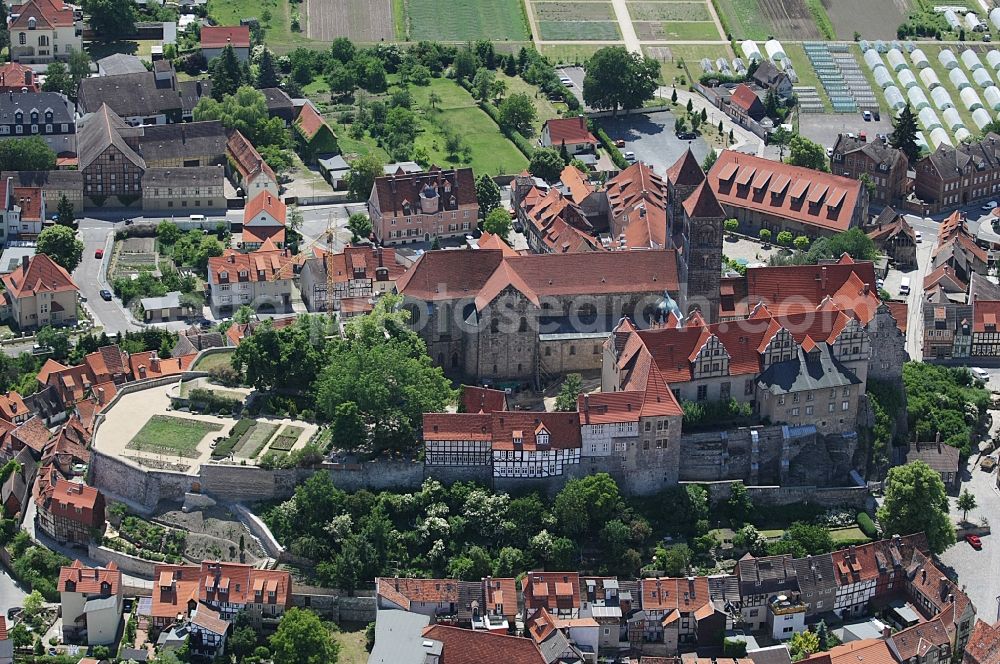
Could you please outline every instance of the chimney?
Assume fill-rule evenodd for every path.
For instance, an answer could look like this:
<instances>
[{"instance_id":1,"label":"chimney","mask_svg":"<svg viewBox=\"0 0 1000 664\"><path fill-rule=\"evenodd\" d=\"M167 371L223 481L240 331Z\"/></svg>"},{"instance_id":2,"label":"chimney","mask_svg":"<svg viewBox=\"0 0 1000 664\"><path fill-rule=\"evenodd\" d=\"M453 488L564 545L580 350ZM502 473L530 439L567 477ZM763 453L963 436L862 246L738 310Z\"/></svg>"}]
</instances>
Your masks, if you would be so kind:
<instances>
[{"instance_id":1,"label":"chimney","mask_svg":"<svg viewBox=\"0 0 1000 664\"><path fill-rule=\"evenodd\" d=\"M160 359L159 359L156 351L153 351L151 357L151 369L155 372L160 372Z\"/></svg>"},{"instance_id":2,"label":"chimney","mask_svg":"<svg viewBox=\"0 0 1000 664\"><path fill-rule=\"evenodd\" d=\"M870 291L870 284L866 283L863 286L863 293L864 295L868 295Z\"/></svg>"},{"instance_id":3,"label":"chimney","mask_svg":"<svg viewBox=\"0 0 1000 664\"><path fill-rule=\"evenodd\" d=\"M584 393L584 411L585 413L589 413L589 394Z\"/></svg>"},{"instance_id":4,"label":"chimney","mask_svg":"<svg viewBox=\"0 0 1000 664\"><path fill-rule=\"evenodd\" d=\"M22 267L25 272L27 271L29 267L30 261L29 257L26 255L22 257Z\"/></svg>"},{"instance_id":5,"label":"chimney","mask_svg":"<svg viewBox=\"0 0 1000 664\"><path fill-rule=\"evenodd\" d=\"M97 391L97 396L98 404L103 405L105 401L105 390L103 387L99 387Z\"/></svg>"},{"instance_id":6,"label":"chimney","mask_svg":"<svg viewBox=\"0 0 1000 664\"><path fill-rule=\"evenodd\" d=\"M827 288L827 267L823 266L821 269L821 288L824 293Z\"/></svg>"},{"instance_id":7,"label":"chimney","mask_svg":"<svg viewBox=\"0 0 1000 664\"><path fill-rule=\"evenodd\" d=\"M921 572L921 582L925 584L927 575L926 569L922 569Z\"/></svg>"},{"instance_id":8,"label":"chimney","mask_svg":"<svg viewBox=\"0 0 1000 664\"><path fill-rule=\"evenodd\" d=\"M890 638L892 634L892 631L890 627L886 626L882 628L882 636L885 640L886 639Z\"/></svg>"}]
</instances>

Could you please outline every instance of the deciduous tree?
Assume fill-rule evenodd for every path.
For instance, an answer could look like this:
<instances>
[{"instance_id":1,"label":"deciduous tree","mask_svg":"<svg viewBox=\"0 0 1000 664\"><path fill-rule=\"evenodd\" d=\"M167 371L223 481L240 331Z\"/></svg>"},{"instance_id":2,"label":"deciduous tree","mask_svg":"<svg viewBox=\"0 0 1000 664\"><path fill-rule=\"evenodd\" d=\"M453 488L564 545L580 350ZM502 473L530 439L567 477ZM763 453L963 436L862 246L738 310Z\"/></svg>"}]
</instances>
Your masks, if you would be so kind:
<instances>
[{"instance_id":1,"label":"deciduous tree","mask_svg":"<svg viewBox=\"0 0 1000 664\"><path fill-rule=\"evenodd\" d=\"M37 242L37 252L46 254L63 267L71 273L81 261L84 245L82 241L78 239L72 228L60 225L55 225L45 229L39 234Z\"/></svg>"},{"instance_id":2,"label":"deciduous tree","mask_svg":"<svg viewBox=\"0 0 1000 664\"><path fill-rule=\"evenodd\" d=\"M501 190L494 180L487 173L483 173L476 181L476 194L481 214L485 216L501 205Z\"/></svg>"},{"instance_id":3,"label":"deciduous tree","mask_svg":"<svg viewBox=\"0 0 1000 664\"><path fill-rule=\"evenodd\" d=\"M498 236L506 242L512 230L512 224L510 214L506 209L500 208L496 208L487 215L483 223L483 230Z\"/></svg>"},{"instance_id":4,"label":"deciduous tree","mask_svg":"<svg viewBox=\"0 0 1000 664\"><path fill-rule=\"evenodd\" d=\"M540 148L535 150L529 163L529 172L536 177L540 178L548 182L554 182L558 180L565 165L557 150L550 148ZM4 144L0 142L0 147Z\"/></svg>"},{"instance_id":5,"label":"deciduous tree","mask_svg":"<svg viewBox=\"0 0 1000 664\"><path fill-rule=\"evenodd\" d=\"M814 170L826 172L829 170L827 164L827 156L824 149L821 145L799 135L791 137L788 164L810 168Z\"/></svg>"},{"instance_id":6,"label":"deciduous tree","mask_svg":"<svg viewBox=\"0 0 1000 664\"><path fill-rule=\"evenodd\" d=\"M56 165L56 154L45 142L41 137L34 136L26 138L12 138L0 141L0 170L53 170Z\"/></svg>"},{"instance_id":7,"label":"deciduous tree","mask_svg":"<svg viewBox=\"0 0 1000 664\"><path fill-rule=\"evenodd\" d=\"M86 0L83 4L83 9L89 16L88 22L91 29L104 41L114 41L134 34L137 14L135 3L130 0Z\"/></svg>"},{"instance_id":8,"label":"deciduous tree","mask_svg":"<svg viewBox=\"0 0 1000 664\"><path fill-rule=\"evenodd\" d=\"M974 495L966 488L964 488L957 501L957 505L958 509L962 510L963 516L963 521L966 521L968 512L977 508L978 504Z\"/></svg>"},{"instance_id":9,"label":"deciduous tree","mask_svg":"<svg viewBox=\"0 0 1000 664\"><path fill-rule=\"evenodd\" d=\"M372 233L373 227L371 220L367 214L359 212L355 212L350 215L347 224L347 228L352 232L352 242L356 242L360 240L367 240Z\"/></svg>"},{"instance_id":10,"label":"deciduous tree","mask_svg":"<svg viewBox=\"0 0 1000 664\"><path fill-rule=\"evenodd\" d=\"M274 664L334 664L338 661L339 647L332 639L329 631L316 614L309 610L293 607L282 616L276 632L269 639Z\"/></svg>"},{"instance_id":11,"label":"deciduous tree","mask_svg":"<svg viewBox=\"0 0 1000 664\"><path fill-rule=\"evenodd\" d=\"M375 179L383 175L383 163L374 152L354 160L351 164L347 178L350 196L353 200L366 201L371 194Z\"/></svg>"},{"instance_id":12,"label":"deciduous tree","mask_svg":"<svg viewBox=\"0 0 1000 664\"><path fill-rule=\"evenodd\" d=\"M563 411L568 412L577 410L578 397L582 390L582 378L580 374L572 373L567 375L556 398L555 407L556 411Z\"/></svg>"},{"instance_id":13,"label":"deciduous tree","mask_svg":"<svg viewBox=\"0 0 1000 664\"><path fill-rule=\"evenodd\" d=\"M930 550L934 553L940 553L955 541L954 527L948 514L949 508L948 497L941 476L925 463L919 461L890 469L886 481L887 486L883 503L876 514L884 532L902 534L925 532Z\"/></svg>"},{"instance_id":14,"label":"deciduous tree","mask_svg":"<svg viewBox=\"0 0 1000 664\"><path fill-rule=\"evenodd\" d=\"M659 65L656 60L635 53L631 53L622 46L609 46L599 50L586 62L583 89L584 99L589 106L603 110L611 110L614 115L619 109L628 110L641 107L644 102L652 98L659 80Z\"/></svg>"}]
</instances>

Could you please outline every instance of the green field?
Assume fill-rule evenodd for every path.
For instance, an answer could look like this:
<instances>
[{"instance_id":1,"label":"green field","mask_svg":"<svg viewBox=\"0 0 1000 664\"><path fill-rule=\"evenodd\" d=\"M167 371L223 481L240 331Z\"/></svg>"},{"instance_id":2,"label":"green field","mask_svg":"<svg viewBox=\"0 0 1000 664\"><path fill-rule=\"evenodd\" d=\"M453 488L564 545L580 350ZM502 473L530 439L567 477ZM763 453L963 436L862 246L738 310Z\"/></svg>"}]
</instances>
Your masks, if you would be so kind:
<instances>
[{"instance_id":1,"label":"green field","mask_svg":"<svg viewBox=\"0 0 1000 664\"><path fill-rule=\"evenodd\" d=\"M222 425L206 422L163 415L153 415L129 443L126 448L185 457L198 457L197 446L208 433L222 430Z\"/></svg>"},{"instance_id":2,"label":"green field","mask_svg":"<svg viewBox=\"0 0 1000 664\"><path fill-rule=\"evenodd\" d=\"M279 425L265 422L257 422L242 438L234 450L234 456L250 459L256 458L259 453L271 439L273 435L277 432Z\"/></svg>"},{"instance_id":3,"label":"green field","mask_svg":"<svg viewBox=\"0 0 1000 664\"><path fill-rule=\"evenodd\" d=\"M712 21L694 22L641 22L635 21L633 25L640 40L686 40L690 41L717 40L721 38L715 25Z\"/></svg>"},{"instance_id":4,"label":"green field","mask_svg":"<svg viewBox=\"0 0 1000 664\"><path fill-rule=\"evenodd\" d=\"M621 39L618 23L613 21L537 21L540 36L543 40L566 41L572 40L595 41L613 41Z\"/></svg>"},{"instance_id":5,"label":"green field","mask_svg":"<svg viewBox=\"0 0 1000 664\"><path fill-rule=\"evenodd\" d=\"M757 0L713 0L722 20L735 39L766 40L772 31L772 27L767 19L762 13Z\"/></svg>"},{"instance_id":6,"label":"green field","mask_svg":"<svg viewBox=\"0 0 1000 664\"><path fill-rule=\"evenodd\" d=\"M611 2L571 2L555 1L532 2L532 8L536 21L561 21L568 20L587 21L616 20L613 7Z\"/></svg>"},{"instance_id":7,"label":"green field","mask_svg":"<svg viewBox=\"0 0 1000 664\"><path fill-rule=\"evenodd\" d=\"M291 425L287 425L273 441L270 447L270 451L289 452L294 446L304 429L301 427Z\"/></svg>"},{"instance_id":8,"label":"green field","mask_svg":"<svg viewBox=\"0 0 1000 664\"><path fill-rule=\"evenodd\" d=\"M265 44L277 52L285 52L301 46L306 46L309 41L305 34L305 19L304 4L297 5L300 11L303 32L297 33L291 31L291 13L289 0L208 0L208 15L219 25L240 25L240 18L256 17L261 21L265 34ZM266 23L261 18L265 10L271 13L271 21Z\"/></svg>"},{"instance_id":9,"label":"green field","mask_svg":"<svg viewBox=\"0 0 1000 664\"><path fill-rule=\"evenodd\" d=\"M232 356L235 349L232 349L227 352L217 352L201 357L197 361L191 368L192 371L210 371L222 367L231 367Z\"/></svg>"},{"instance_id":10,"label":"green field","mask_svg":"<svg viewBox=\"0 0 1000 664\"><path fill-rule=\"evenodd\" d=\"M627 4L632 21L711 21L707 5L703 2L654 2L629 0Z\"/></svg>"},{"instance_id":11,"label":"green field","mask_svg":"<svg viewBox=\"0 0 1000 664\"><path fill-rule=\"evenodd\" d=\"M556 64L582 64L602 47L598 45L576 44L542 44L540 47L540 52Z\"/></svg>"},{"instance_id":12,"label":"green field","mask_svg":"<svg viewBox=\"0 0 1000 664\"><path fill-rule=\"evenodd\" d=\"M529 84L519 77L511 77L498 72L497 78L506 82L508 94L525 93L532 101L537 113L537 117L533 126L535 130L535 136L540 135L541 129L546 120L560 117L560 110L565 111L567 107L564 102L552 102L535 87Z\"/></svg>"},{"instance_id":13,"label":"green field","mask_svg":"<svg viewBox=\"0 0 1000 664\"><path fill-rule=\"evenodd\" d=\"M433 79L429 86L413 86L411 90L417 108L422 110L418 115L421 127L414 146L426 150L430 161L444 167L471 166L477 175L487 173L492 175L518 173L527 166L528 160L500 131L488 115L477 106L475 101L466 90L450 79ZM471 151L471 160L467 162L448 155L445 149L444 128L454 131L466 141ZM442 98L435 111L428 110L428 96L432 90Z\"/></svg>"},{"instance_id":14,"label":"green field","mask_svg":"<svg viewBox=\"0 0 1000 664\"><path fill-rule=\"evenodd\" d=\"M424 40L462 42L479 39L490 39L500 41L523 41L529 38L520 0L492 0L488 2L478 2L474 0L405 0L404 7L411 41ZM398 11L401 3L393 3L394 12Z\"/></svg>"},{"instance_id":15,"label":"green field","mask_svg":"<svg viewBox=\"0 0 1000 664\"><path fill-rule=\"evenodd\" d=\"M830 529L831 536L835 544L840 542L861 540L868 538L860 528L856 527L851 527Z\"/></svg>"}]
</instances>

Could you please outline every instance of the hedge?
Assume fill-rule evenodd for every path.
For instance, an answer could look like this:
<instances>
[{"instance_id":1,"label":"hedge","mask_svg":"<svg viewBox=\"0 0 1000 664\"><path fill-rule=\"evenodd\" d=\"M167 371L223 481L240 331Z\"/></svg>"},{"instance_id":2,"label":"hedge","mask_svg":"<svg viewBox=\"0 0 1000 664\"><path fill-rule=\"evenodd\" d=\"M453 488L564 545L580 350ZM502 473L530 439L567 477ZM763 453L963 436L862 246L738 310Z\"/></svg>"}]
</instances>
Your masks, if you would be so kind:
<instances>
[{"instance_id":1,"label":"hedge","mask_svg":"<svg viewBox=\"0 0 1000 664\"><path fill-rule=\"evenodd\" d=\"M857 521L859 529L868 537L874 539L878 538L878 529L868 513L864 512L860 512L857 516Z\"/></svg>"},{"instance_id":2,"label":"hedge","mask_svg":"<svg viewBox=\"0 0 1000 664\"><path fill-rule=\"evenodd\" d=\"M232 428L227 439L219 443L212 451L212 457L220 458L224 458L230 455L236 444L249 429L256 424L256 420L250 419L240 419Z\"/></svg>"},{"instance_id":3,"label":"hedge","mask_svg":"<svg viewBox=\"0 0 1000 664\"><path fill-rule=\"evenodd\" d=\"M625 158L621 151L617 148L612 140L603 128L596 128L597 137L617 168L624 170L630 166L629 162Z\"/></svg>"},{"instance_id":4,"label":"hedge","mask_svg":"<svg viewBox=\"0 0 1000 664\"><path fill-rule=\"evenodd\" d=\"M514 143L526 158L531 159L534 152L534 148L528 140L519 132L515 130L504 128L500 120L500 116L498 108L492 104L486 101L479 101L478 105L498 126L503 134Z\"/></svg>"},{"instance_id":5,"label":"hedge","mask_svg":"<svg viewBox=\"0 0 1000 664\"><path fill-rule=\"evenodd\" d=\"M188 397L189 402L193 408L195 404L204 404L204 410L210 412L232 412L238 409L242 405L242 401L235 398L218 395L212 390L200 388L196 388L191 390Z\"/></svg>"}]
</instances>

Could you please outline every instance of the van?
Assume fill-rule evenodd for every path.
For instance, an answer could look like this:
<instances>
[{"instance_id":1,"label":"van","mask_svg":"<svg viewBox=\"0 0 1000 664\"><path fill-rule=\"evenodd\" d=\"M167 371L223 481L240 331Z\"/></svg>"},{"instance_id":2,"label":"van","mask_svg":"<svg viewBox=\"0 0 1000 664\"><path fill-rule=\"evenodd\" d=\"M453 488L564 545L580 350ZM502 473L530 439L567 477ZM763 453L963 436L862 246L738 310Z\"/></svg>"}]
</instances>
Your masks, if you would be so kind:
<instances>
[{"instance_id":1,"label":"van","mask_svg":"<svg viewBox=\"0 0 1000 664\"><path fill-rule=\"evenodd\" d=\"M899 289L899 293L905 296L910 294L910 277L903 277Z\"/></svg>"},{"instance_id":2,"label":"van","mask_svg":"<svg viewBox=\"0 0 1000 664\"><path fill-rule=\"evenodd\" d=\"M189 216L190 221L195 222L204 222L206 219L205 215L197 214L193 214Z\"/></svg>"},{"instance_id":3,"label":"van","mask_svg":"<svg viewBox=\"0 0 1000 664\"><path fill-rule=\"evenodd\" d=\"M977 367L973 367L969 369L969 370L975 378L985 383L989 381L990 375L985 369Z\"/></svg>"}]
</instances>

